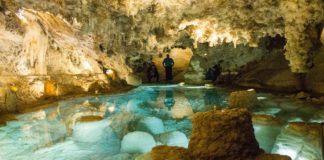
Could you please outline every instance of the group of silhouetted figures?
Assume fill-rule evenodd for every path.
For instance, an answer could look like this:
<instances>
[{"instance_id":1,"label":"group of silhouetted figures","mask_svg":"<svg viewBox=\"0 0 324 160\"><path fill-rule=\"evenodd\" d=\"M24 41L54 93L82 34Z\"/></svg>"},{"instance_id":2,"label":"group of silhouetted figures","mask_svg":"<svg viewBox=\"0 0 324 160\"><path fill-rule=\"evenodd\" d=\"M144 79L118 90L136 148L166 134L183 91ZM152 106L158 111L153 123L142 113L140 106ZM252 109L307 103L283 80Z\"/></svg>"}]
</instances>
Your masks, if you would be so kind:
<instances>
[{"instance_id":1,"label":"group of silhouetted figures","mask_svg":"<svg viewBox=\"0 0 324 160\"><path fill-rule=\"evenodd\" d=\"M172 69L174 65L174 61L171 57L170 59L169 53L163 61L163 65L165 70L165 80L168 82L172 81L173 79ZM147 70L147 78L149 83L154 82L159 82L160 78L159 73L155 64L152 61L149 66ZM218 64L215 65L207 70L207 72L205 76L205 80L210 80L214 82L215 82L220 75L221 73L221 66Z\"/></svg>"},{"instance_id":2,"label":"group of silhouetted figures","mask_svg":"<svg viewBox=\"0 0 324 160\"><path fill-rule=\"evenodd\" d=\"M174 65L174 61L168 54L167 56L163 61L163 65L165 69L165 73L166 81L168 82L173 80L173 78L172 69ZM159 78L160 78L156 65L152 62L148 68L147 73L148 82L154 81L159 82Z\"/></svg>"}]
</instances>

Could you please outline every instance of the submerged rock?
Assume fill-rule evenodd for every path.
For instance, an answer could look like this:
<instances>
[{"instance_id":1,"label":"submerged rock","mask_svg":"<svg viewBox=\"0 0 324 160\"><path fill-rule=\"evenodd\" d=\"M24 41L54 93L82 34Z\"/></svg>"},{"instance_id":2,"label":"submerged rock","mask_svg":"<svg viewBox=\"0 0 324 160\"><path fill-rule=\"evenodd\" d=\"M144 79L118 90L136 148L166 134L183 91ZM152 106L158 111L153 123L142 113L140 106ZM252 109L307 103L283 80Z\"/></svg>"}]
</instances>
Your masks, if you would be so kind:
<instances>
[{"instance_id":1,"label":"submerged rock","mask_svg":"<svg viewBox=\"0 0 324 160\"><path fill-rule=\"evenodd\" d=\"M189 144L189 150L193 157L197 160L211 159L234 160L242 160L251 159L255 157L262 152L254 136L250 113L245 109L226 109L218 112L218 110L201 113L196 113L193 118L193 126L192 133Z\"/></svg>"},{"instance_id":2,"label":"submerged rock","mask_svg":"<svg viewBox=\"0 0 324 160\"><path fill-rule=\"evenodd\" d=\"M193 115L193 111L191 105L186 97L184 96L176 95L178 96L174 98L176 99L174 106L171 109L171 114L172 118L179 119L186 117L192 116Z\"/></svg>"},{"instance_id":3,"label":"submerged rock","mask_svg":"<svg viewBox=\"0 0 324 160\"><path fill-rule=\"evenodd\" d=\"M109 157L103 160L127 160L132 159L132 156L130 154L124 153L120 153L122 154L119 154Z\"/></svg>"},{"instance_id":4,"label":"submerged rock","mask_svg":"<svg viewBox=\"0 0 324 160\"><path fill-rule=\"evenodd\" d=\"M259 143L260 147L266 151L267 153L271 153L271 151L278 135L280 134L282 128L284 127L282 122L278 119L272 116L268 115L253 115L253 125L255 136Z\"/></svg>"},{"instance_id":5,"label":"submerged rock","mask_svg":"<svg viewBox=\"0 0 324 160\"><path fill-rule=\"evenodd\" d=\"M73 131L73 138L75 141L84 142L94 142L99 141L103 133L104 129L104 128L108 126L108 122L107 124L103 124L103 122L94 122L92 123L78 123L74 126Z\"/></svg>"},{"instance_id":6,"label":"submerged rock","mask_svg":"<svg viewBox=\"0 0 324 160\"><path fill-rule=\"evenodd\" d=\"M137 126L137 130L141 131L145 131L150 133L154 135L163 133L165 131L164 129L164 125L162 120L156 117L147 117L143 119L139 121L139 122Z\"/></svg>"},{"instance_id":7,"label":"submerged rock","mask_svg":"<svg viewBox=\"0 0 324 160\"><path fill-rule=\"evenodd\" d=\"M280 154L289 156L293 159L297 159L295 158L301 159L314 160L321 159L322 155L321 154L320 133L321 125L316 123L312 124L302 123L290 123L280 134L277 138L272 153Z\"/></svg>"},{"instance_id":8,"label":"submerged rock","mask_svg":"<svg viewBox=\"0 0 324 160\"><path fill-rule=\"evenodd\" d=\"M135 114L128 112L120 112L120 113L113 115L109 117L110 125L110 126L117 134L121 139L124 135L126 135L130 130L130 124L133 122L137 121L137 116L136 118Z\"/></svg>"},{"instance_id":9,"label":"submerged rock","mask_svg":"<svg viewBox=\"0 0 324 160\"><path fill-rule=\"evenodd\" d=\"M155 140L154 140L153 136L148 133L144 132L136 131L135 132L131 132L124 136L122 140L121 146L121 150L122 152L131 153L146 153L150 151L156 144Z\"/></svg>"},{"instance_id":10,"label":"submerged rock","mask_svg":"<svg viewBox=\"0 0 324 160\"><path fill-rule=\"evenodd\" d=\"M160 135L158 138L161 143L168 146L174 146L186 148L188 147L188 139L185 134L179 131L175 131L173 132L165 133Z\"/></svg>"}]
</instances>

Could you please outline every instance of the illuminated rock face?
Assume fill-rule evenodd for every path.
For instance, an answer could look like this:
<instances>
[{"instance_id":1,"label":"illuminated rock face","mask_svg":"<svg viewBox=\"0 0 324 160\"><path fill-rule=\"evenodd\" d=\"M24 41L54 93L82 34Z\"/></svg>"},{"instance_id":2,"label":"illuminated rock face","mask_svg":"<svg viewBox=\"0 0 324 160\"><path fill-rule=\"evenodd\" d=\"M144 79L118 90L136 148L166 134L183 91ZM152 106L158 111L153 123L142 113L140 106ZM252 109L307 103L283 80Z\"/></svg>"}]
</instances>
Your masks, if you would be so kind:
<instances>
[{"instance_id":1,"label":"illuminated rock face","mask_svg":"<svg viewBox=\"0 0 324 160\"><path fill-rule=\"evenodd\" d=\"M222 159L226 160L241 159L252 159L261 153L258 143L254 136L250 113L245 109L235 109L231 110L214 111L206 112L202 112L194 114L193 123L193 128L192 133L189 144L189 150L193 157L198 160L209 159Z\"/></svg>"},{"instance_id":2,"label":"illuminated rock face","mask_svg":"<svg viewBox=\"0 0 324 160\"><path fill-rule=\"evenodd\" d=\"M321 159L322 155L321 154L320 133L321 125L319 124L314 124L296 123L292 123L286 128L285 128L277 138L276 143L272 151L272 153L283 154L288 155L293 159L291 160L304 159Z\"/></svg>"},{"instance_id":3,"label":"illuminated rock face","mask_svg":"<svg viewBox=\"0 0 324 160\"><path fill-rule=\"evenodd\" d=\"M1 59L0 62L0 87L5 89L11 86L16 88L11 95L15 95L19 101L11 99L10 102L8 100L2 100L0 107L2 111L14 111L17 109L8 108L9 103L12 106L30 104L43 99L44 96L49 97L84 93L89 91L96 92L104 87L106 92L109 91L112 81L119 81L119 77L107 75L103 72L103 67L118 71L121 77L125 74L129 74L127 67L123 67L124 58L116 58L120 56L114 56L114 63L110 63L107 57L100 52L95 51L94 46L94 37L79 34L78 26L70 24L60 17L44 12L39 12L29 9L17 11L17 16L21 21L21 26L25 31L23 35L5 28L1 22L0 31L1 37L0 54ZM8 92L3 95L0 98L11 97Z\"/></svg>"}]
</instances>

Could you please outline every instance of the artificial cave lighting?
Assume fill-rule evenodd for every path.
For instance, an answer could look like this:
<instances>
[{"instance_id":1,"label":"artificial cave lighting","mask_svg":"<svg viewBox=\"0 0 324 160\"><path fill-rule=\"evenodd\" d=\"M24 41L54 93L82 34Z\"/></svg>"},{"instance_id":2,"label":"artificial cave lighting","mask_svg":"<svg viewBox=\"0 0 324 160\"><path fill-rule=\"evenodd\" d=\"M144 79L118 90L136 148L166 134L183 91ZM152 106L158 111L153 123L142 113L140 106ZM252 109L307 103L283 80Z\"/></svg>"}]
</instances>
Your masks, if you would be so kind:
<instances>
[{"instance_id":1,"label":"artificial cave lighting","mask_svg":"<svg viewBox=\"0 0 324 160\"><path fill-rule=\"evenodd\" d=\"M25 159L40 160L44 159L149 160L175 159L188 160L222 159L227 160L247 159L266 160L270 159L313 160L323 159L324 87L324 0L271 1L259 0L210 0L206 1L190 0L111 0L107 1L89 0L56 0L52 1L36 0L0 0L0 159L8 160Z\"/></svg>"},{"instance_id":2,"label":"artificial cave lighting","mask_svg":"<svg viewBox=\"0 0 324 160\"><path fill-rule=\"evenodd\" d=\"M111 69L108 69L106 72L106 74L110 75L111 77L114 73L115 72Z\"/></svg>"},{"instance_id":3,"label":"artificial cave lighting","mask_svg":"<svg viewBox=\"0 0 324 160\"><path fill-rule=\"evenodd\" d=\"M89 62L85 61L82 61L82 65L85 70L93 71L92 70L92 68Z\"/></svg>"}]
</instances>

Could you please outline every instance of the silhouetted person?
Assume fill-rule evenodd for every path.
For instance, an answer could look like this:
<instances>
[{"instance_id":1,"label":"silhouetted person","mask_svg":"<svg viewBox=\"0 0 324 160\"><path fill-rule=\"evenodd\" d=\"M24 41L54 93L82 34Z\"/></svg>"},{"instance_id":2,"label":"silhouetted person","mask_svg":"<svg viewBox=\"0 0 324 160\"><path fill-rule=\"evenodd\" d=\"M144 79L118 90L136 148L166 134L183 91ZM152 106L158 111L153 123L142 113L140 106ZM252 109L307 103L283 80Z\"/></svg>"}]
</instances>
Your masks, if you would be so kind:
<instances>
[{"instance_id":1,"label":"silhouetted person","mask_svg":"<svg viewBox=\"0 0 324 160\"><path fill-rule=\"evenodd\" d=\"M156 67L154 63L152 63L149 67L147 71L147 75L148 81L150 84L151 80L154 80L155 78L156 82L159 82L159 74Z\"/></svg>"},{"instance_id":2,"label":"silhouetted person","mask_svg":"<svg viewBox=\"0 0 324 160\"><path fill-rule=\"evenodd\" d=\"M171 59L168 53L167 56L163 61L163 65L165 68L166 81L171 81L173 78L172 72L172 68L174 64L174 62L172 58Z\"/></svg>"},{"instance_id":3,"label":"silhouetted person","mask_svg":"<svg viewBox=\"0 0 324 160\"><path fill-rule=\"evenodd\" d=\"M215 65L207 70L206 77L205 79L208 80L212 80L214 82L216 81L218 77L221 73L221 68L219 64L218 64L216 65Z\"/></svg>"}]
</instances>

